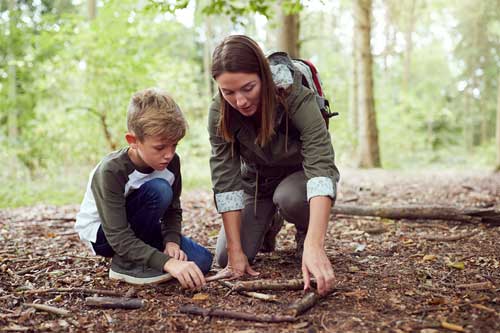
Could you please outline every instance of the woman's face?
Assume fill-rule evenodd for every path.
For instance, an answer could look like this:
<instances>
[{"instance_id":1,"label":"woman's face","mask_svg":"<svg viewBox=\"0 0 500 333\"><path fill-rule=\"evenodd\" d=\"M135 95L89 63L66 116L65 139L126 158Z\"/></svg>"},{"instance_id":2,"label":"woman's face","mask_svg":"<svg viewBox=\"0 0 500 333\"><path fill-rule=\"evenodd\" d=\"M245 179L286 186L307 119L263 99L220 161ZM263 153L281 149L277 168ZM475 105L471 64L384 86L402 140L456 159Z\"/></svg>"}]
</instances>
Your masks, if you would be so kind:
<instances>
[{"instance_id":1,"label":"woman's face","mask_svg":"<svg viewBox=\"0 0 500 333\"><path fill-rule=\"evenodd\" d=\"M249 117L255 114L260 107L261 85L261 80L256 73L232 72L224 72L215 79L224 99L235 109L243 115Z\"/></svg>"}]
</instances>

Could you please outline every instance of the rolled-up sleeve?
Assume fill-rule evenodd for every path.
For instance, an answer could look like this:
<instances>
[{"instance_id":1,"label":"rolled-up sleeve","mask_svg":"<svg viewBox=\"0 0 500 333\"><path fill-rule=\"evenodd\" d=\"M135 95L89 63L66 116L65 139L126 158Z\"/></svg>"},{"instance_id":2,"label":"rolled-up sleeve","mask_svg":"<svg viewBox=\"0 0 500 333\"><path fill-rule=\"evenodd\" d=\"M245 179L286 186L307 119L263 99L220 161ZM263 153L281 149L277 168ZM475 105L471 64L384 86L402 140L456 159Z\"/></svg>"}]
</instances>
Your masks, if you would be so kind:
<instances>
[{"instance_id":1,"label":"rolled-up sleeve","mask_svg":"<svg viewBox=\"0 0 500 333\"><path fill-rule=\"evenodd\" d=\"M231 146L234 144L225 141L218 131L218 127L220 115L219 106L219 101L217 98L212 104L209 111L208 128L211 147L211 154L210 161L211 175L216 207L219 213L243 209L244 205L243 198L243 191L241 181L241 165L239 153L236 148Z\"/></svg>"},{"instance_id":2,"label":"rolled-up sleeve","mask_svg":"<svg viewBox=\"0 0 500 333\"><path fill-rule=\"evenodd\" d=\"M301 151L303 158L303 167L307 180L307 199L317 196L328 196L335 200L337 187L336 185L339 179L339 173L335 163L335 156L331 138L312 91L303 87L298 94L289 96L290 114L291 119L294 125L300 131L300 139L302 144Z\"/></svg>"}]
</instances>

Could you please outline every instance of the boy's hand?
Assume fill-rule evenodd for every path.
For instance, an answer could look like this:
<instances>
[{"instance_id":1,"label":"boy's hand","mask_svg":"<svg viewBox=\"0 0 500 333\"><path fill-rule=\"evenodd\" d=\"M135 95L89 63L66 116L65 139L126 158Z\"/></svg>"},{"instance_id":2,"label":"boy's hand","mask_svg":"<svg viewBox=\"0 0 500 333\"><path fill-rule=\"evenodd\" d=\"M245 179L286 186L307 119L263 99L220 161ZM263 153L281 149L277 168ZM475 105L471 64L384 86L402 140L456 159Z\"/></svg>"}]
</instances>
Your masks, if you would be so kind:
<instances>
[{"instance_id":1,"label":"boy's hand","mask_svg":"<svg viewBox=\"0 0 500 333\"><path fill-rule=\"evenodd\" d=\"M171 274L179 281L183 288L189 288L193 289L205 285L205 279L203 274L196 264L191 261L182 261L177 259L171 258L165 263L164 268L165 271Z\"/></svg>"},{"instance_id":2,"label":"boy's hand","mask_svg":"<svg viewBox=\"0 0 500 333\"><path fill-rule=\"evenodd\" d=\"M179 245L173 242L167 242L164 252L164 253L168 255L172 258L182 261L187 261L187 255L180 249Z\"/></svg>"}]
</instances>

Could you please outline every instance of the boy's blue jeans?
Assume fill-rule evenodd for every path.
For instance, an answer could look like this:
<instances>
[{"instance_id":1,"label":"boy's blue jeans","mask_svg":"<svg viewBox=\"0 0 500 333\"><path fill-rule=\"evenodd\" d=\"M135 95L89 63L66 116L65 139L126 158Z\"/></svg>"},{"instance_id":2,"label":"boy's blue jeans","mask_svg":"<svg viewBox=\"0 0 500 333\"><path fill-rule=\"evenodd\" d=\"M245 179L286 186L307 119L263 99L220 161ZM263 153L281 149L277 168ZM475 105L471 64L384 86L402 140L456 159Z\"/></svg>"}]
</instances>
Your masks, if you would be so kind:
<instances>
[{"instance_id":1,"label":"boy's blue jeans","mask_svg":"<svg viewBox=\"0 0 500 333\"><path fill-rule=\"evenodd\" d=\"M135 234L139 239L163 252L164 249L161 231L160 219L172 202L173 194L170 184L165 179L155 178L145 183L138 189L128 196L126 200L126 204L127 220ZM212 263L213 256L208 250L191 239L181 235L181 242L180 246L181 250L185 252L189 261L195 262L202 272L205 274L209 271ZM96 242L91 244L97 254L106 257L112 257L114 253L106 238L101 225L98 231Z\"/></svg>"}]
</instances>

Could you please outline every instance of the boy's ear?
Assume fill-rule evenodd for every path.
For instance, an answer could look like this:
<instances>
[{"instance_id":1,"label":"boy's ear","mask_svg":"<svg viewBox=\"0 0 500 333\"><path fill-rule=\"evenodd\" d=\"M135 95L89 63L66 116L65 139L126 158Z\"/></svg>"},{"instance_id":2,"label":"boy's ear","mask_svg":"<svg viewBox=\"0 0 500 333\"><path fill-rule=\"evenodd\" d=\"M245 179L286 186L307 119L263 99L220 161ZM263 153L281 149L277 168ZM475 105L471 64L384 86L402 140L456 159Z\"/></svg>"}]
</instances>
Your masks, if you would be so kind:
<instances>
[{"instance_id":1,"label":"boy's ear","mask_svg":"<svg viewBox=\"0 0 500 333\"><path fill-rule=\"evenodd\" d=\"M125 135L125 138L130 147L135 148L137 148L136 147L138 140L136 136L132 133L131 132L127 132Z\"/></svg>"}]
</instances>

